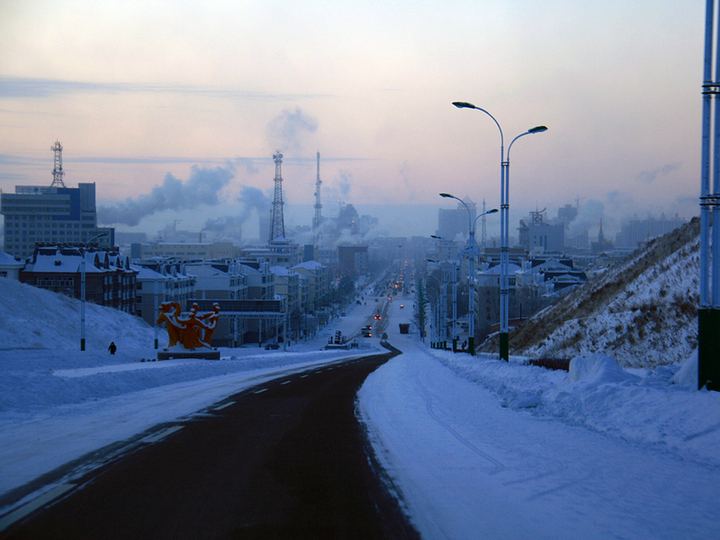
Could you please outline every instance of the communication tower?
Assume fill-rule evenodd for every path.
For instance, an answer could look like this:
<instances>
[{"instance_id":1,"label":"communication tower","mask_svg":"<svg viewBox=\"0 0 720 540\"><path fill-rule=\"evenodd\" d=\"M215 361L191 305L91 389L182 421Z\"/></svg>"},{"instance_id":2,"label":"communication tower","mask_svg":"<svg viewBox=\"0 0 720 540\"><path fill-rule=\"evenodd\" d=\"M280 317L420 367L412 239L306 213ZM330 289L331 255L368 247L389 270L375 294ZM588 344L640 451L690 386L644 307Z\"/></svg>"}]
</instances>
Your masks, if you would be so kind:
<instances>
[{"instance_id":1,"label":"communication tower","mask_svg":"<svg viewBox=\"0 0 720 540\"><path fill-rule=\"evenodd\" d=\"M315 213L312 224L312 227L316 243L318 242L319 234L319 230L322 223L322 218L321 211L322 207L321 200L321 186L322 182L320 178L320 152L317 152L317 174L315 196Z\"/></svg>"},{"instance_id":2,"label":"communication tower","mask_svg":"<svg viewBox=\"0 0 720 540\"><path fill-rule=\"evenodd\" d=\"M282 183L281 167L283 155L278 151L273 156L275 166L274 189L274 197L272 205L272 211L271 224L269 238L269 242L285 238L283 210Z\"/></svg>"},{"instance_id":3,"label":"communication tower","mask_svg":"<svg viewBox=\"0 0 720 540\"><path fill-rule=\"evenodd\" d=\"M62 169L62 150L63 148L59 141L56 141L54 145L50 148L54 153L54 159L53 180L50 187L60 187L64 188L66 187L63 181L64 173Z\"/></svg>"}]
</instances>

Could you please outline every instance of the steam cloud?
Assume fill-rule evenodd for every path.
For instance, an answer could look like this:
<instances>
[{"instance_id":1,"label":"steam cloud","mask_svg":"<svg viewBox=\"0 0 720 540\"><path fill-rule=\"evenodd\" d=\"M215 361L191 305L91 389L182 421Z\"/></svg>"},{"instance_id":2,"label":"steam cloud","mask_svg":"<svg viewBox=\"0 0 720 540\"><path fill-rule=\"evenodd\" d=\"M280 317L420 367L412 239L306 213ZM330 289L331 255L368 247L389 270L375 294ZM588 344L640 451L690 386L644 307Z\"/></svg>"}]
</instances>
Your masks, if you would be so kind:
<instances>
[{"instance_id":1,"label":"steam cloud","mask_svg":"<svg viewBox=\"0 0 720 540\"><path fill-rule=\"evenodd\" d=\"M270 198L263 193L260 189L248 186L243 186L240 196L238 196L237 201L243 204L244 208L243 212L240 217L243 223L249 217L253 209L257 211L258 215L261 215L268 212L272 202Z\"/></svg>"},{"instance_id":2,"label":"steam cloud","mask_svg":"<svg viewBox=\"0 0 720 540\"><path fill-rule=\"evenodd\" d=\"M606 219L605 212L605 206L601 201L590 199L581 206L575 219L571 222L570 229L570 237L576 236L585 231L588 231L599 226L601 220ZM604 225L607 225L607 221L605 221Z\"/></svg>"},{"instance_id":3,"label":"steam cloud","mask_svg":"<svg viewBox=\"0 0 720 540\"><path fill-rule=\"evenodd\" d=\"M318 126L317 120L307 115L301 109L296 108L294 112L285 110L268 124L267 133L268 142L272 149L289 150L300 150L302 147L302 139L317 130Z\"/></svg>"},{"instance_id":4,"label":"steam cloud","mask_svg":"<svg viewBox=\"0 0 720 540\"><path fill-rule=\"evenodd\" d=\"M234 167L227 168L217 167L213 169L193 166L188 180L185 184L171 174L167 173L161 186L154 187L150 194L128 199L111 207L100 206L98 210L98 219L104 224L125 224L131 226L138 225L142 219L160 211L193 209L203 204L208 205L215 205L219 203L218 192L229 183L234 176Z\"/></svg>"},{"instance_id":5,"label":"steam cloud","mask_svg":"<svg viewBox=\"0 0 720 540\"><path fill-rule=\"evenodd\" d=\"M243 225L248 221L254 209L258 215L268 214L271 203L271 199L267 196L259 189L247 186L243 186L240 194L237 198L237 202L241 203L243 208L240 214L207 219L202 230L209 232L213 236L229 238L240 240Z\"/></svg>"},{"instance_id":6,"label":"steam cloud","mask_svg":"<svg viewBox=\"0 0 720 540\"><path fill-rule=\"evenodd\" d=\"M653 183L659 176L663 176L671 172L680 168L680 163L671 163L662 166L650 171L641 171L638 175L638 179L643 182L647 184Z\"/></svg>"},{"instance_id":7,"label":"steam cloud","mask_svg":"<svg viewBox=\"0 0 720 540\"><path fill-rule=\"evenodd\" d=\"M342 197L347 197L349 194L351 189L351 185L353 177L351 173L347 171L341 170L339 173L338 187L340 191Z\"/></svg>"}]
</instances>

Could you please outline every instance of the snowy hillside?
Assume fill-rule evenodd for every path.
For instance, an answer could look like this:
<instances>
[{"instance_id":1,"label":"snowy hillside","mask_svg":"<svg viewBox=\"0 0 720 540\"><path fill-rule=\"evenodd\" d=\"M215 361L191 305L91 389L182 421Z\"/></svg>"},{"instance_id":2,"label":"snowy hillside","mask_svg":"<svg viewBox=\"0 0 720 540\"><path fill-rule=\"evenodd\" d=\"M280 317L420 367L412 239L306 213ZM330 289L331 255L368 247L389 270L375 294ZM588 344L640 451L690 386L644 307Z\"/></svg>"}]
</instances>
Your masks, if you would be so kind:
<instances>
[{"instance_id":1,"label":"snowy hillside","mask_svg":"<svg viewBox=\"0 0 720 540\"><path fill-rule=\"evenodd\" d=\"M684 226L651 242L624 262L607 269L570 294L557 304L540 312L515 332L511 332L511 351L533 357L570 358L598 353L610 355L623 367L650 367L681 362L691 356L697 345L697 314L699 279L699 222L697 218Z\"/></svg>"},{"instance_id":2,"label":"snowy hillside","mask_svg":"<svg viewBox=\"0 0 720 540\"><path fill-rule=\"evenodd\" d=\"M27 285L11 279L0 278L0 349L38 349L79 350L80 342L80 302L76 299ZM106 349L112 340L121 349L153 346L154 330L141 319L111 308L100 306L86 302L86 349L91 350Z\"/></svg>"}]
</instances>

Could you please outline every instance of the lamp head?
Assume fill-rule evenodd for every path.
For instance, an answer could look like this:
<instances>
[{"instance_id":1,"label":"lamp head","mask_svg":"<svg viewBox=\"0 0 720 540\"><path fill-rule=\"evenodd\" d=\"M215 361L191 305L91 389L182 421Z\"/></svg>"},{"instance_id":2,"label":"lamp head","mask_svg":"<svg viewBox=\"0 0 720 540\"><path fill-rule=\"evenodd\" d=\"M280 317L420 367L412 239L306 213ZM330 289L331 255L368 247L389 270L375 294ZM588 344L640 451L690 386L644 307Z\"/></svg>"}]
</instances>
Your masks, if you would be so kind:
<instances>
[{"instance_id":1,"label":"lamp head","mask_svg":"<svg viewBox=\"0 0 720 540\"><path fill-rule=\"evenodd\" d=\"M444 198L455 198L454 196L448 193L440 193L439 195Z\"/></svg>"},{"instance_id":2,"label":"lamp head","mask_svg":"<svg viewBox=\"0 0 720 540\"><path fill-rule=\"evenodd\" d=\"M494 209L492 209L486 212L486 214L493 214L498 212L498 209L496 208Z\"/></svg>"},{"instance_id":3,"label":"lamp head","mask_svg":"<svg viewBox=\"0 0 720 540\"><path fill-rule=\"evenodd\" d=\"M534 134L535 133L539 133L547 131L549 129L545 126L537 126L528 130L528 133Z\"/></svg>"},{"instance_id":4,"label":"lamp head","mask_svg":"<svg viewBox=\"0 0 720 540\"><path fill-rule=\"evenodd\" d=\"M469 108L473 109L477 108L472 104L467 102L453 102L452 104L458 108Z\"/></svg>"}]
</instances>

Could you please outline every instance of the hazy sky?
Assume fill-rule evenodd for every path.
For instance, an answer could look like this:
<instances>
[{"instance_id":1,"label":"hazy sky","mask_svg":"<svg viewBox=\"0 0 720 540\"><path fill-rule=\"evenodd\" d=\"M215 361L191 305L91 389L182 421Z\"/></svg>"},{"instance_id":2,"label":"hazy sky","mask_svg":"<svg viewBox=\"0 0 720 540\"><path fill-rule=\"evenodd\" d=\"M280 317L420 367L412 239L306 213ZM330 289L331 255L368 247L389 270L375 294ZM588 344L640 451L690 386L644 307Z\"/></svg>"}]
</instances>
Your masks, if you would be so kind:
<instances>
[{"instance_id":1,"label":"hazy sky","mask_svg":"<svg viewBox=\"0 0 720 540\"><path fill-rule=\"evenodd\" d=\"M606 228L617 227L621 214L676 213L687 218L698 213L704 2L700 0L629 0L316 1L130 1L1 0L0 5L0 190L12 192L16 184L51 184L52 143L62 142L66 185L96 181L99 204L118 210L129 206L147 208L173 186L183 191L176 203L207 219L242 210L241 194L245 187L271 193L274 173L273 151L284 153L283 176L288 207L313 204L317 150L322 154L323 203L331 214L341 201L359 206L374 204L418 204L454 207L437 195L441 190L498 207L500 200L500 133L491 119L480 111L455 109L450 102L468 101L491 112L503 128L506 143L529 128L544 123L550 130L518 140L511 151L511 221L515 224L529 208L547 207L552 217L560 206L578 200L591 217L603 214ZM202 197L193 197L192 185L206 189Z\"/></svg>"}]
</instances>

